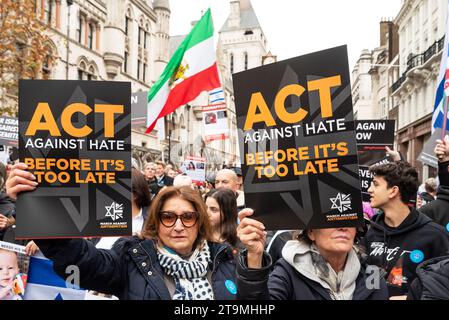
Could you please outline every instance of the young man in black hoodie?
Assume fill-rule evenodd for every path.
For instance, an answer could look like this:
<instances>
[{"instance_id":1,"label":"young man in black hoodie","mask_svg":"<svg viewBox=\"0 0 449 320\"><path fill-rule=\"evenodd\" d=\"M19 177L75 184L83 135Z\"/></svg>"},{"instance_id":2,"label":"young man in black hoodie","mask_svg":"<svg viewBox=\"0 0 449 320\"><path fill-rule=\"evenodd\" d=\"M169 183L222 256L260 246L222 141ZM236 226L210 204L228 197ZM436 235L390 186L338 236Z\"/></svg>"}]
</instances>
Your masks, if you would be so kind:
<instances>
[{"instance_id":1,"label":"young man in black hoodie","mask_svg":"<svg viewBox=\"0 0 449 320\"><path fill-rule=\"evenodd\" d=\"M410 283L416 278L416 267L423 261L447 254L449 247L449 234L445 229L417 210L408 206L410 200L415 199L418 187L418 172L406 162L399 161L370 167L370 171L373 175L373 181L368 191L371 197L371 207L383 210L381 214L374 218L364 240L368 256L368 263L378 266L385 271L384 275L387 281L390 297L407 295ZM448 172L449 160L446 144L440 142L435 151L440 158L439 169L440 184L449 186Z\"/></svg>"}]
</instances>

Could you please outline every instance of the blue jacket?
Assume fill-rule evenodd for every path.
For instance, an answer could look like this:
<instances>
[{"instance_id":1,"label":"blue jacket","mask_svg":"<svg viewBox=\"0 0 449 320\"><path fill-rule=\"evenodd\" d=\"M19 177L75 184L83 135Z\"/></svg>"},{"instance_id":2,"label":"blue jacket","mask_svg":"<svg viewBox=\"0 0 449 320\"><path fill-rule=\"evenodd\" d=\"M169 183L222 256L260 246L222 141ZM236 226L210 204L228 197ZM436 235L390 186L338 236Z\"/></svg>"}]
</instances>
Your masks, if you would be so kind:
<instances>
[{"instance_id":1,"label":"blue jacket","mask_svg":"<svg viewBox=\"0 0 449 320\"><path fill-rule=\"evenodd\" d=\"M154 242L150 240L141 240L136 237L119 239L111 250L96 249L92 243L83 239L51 240L34 240L45 256L53 261L55 271L63 278L69 276L65 272L67 266L72 265L78 266L80 271L80 287L91 290L114 295L123 300L170 300L171 296L164 281L164 272L159 263ZM208 242L211 253L212 261L209 267L211 272L212 286L216 300L228 300L237 298L234 291L235 277L235 262L232 252L232 248L225 244L219 244Z\"/></svg>"}]
</instances>

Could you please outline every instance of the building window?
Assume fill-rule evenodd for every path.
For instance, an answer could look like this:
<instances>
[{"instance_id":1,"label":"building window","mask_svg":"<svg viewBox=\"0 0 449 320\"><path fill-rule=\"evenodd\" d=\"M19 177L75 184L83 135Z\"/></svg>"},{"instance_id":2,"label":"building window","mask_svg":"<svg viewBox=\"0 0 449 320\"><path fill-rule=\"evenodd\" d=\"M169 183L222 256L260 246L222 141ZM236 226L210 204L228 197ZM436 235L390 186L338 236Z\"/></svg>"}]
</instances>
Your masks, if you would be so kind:
<instances>
[{"instance_id":1,"label":"building window","mask_svg":"<svg viewBox=\"0 0 449 320\"><path fill-rule=\"evenodd\" d=\"M89 24L88 29L89 27L88 36L88 46L91 50L93 48L94 32L94 26L93 24Z\"/></svg>"},{"instance_id":2,"label":"building window","mask_svg":"<svg viewBox=\"0 0 449 320\"><path fill-rule=\"evenodd\" d=\"M81 80L96 80L97 78L97 73L96 68L92 65L87 69L86 63L82 61L81 61L78 66L78 79Z\"/></svg>"},{"instance_id":3,"label":"building window","mask_svg":"<svg viewBox=\"0 0 449 320\"><path fill-rule=\"evenodd\" d=\"M147 66L144 62L143 67L143 81L146 82L146 74Z\"/></svg>"},{"instance_id":4,"label":"building window","mask_svg":"<svg viewBox=\"0 0 449 320\"><path fill-rule=\"evenodd\" d=\"M138 44L140 47L141 43L142 31L142 29L140 26L138 29Z\"/></svg>"},{"instance_id":5,"label":"building window","mask_svg":"<svg viewBox=\"0 0 449 320\"><path fill-rule=\"evenodd\" d=\"M146 31L143 32L144 40L144 47L146 50L147 46L147 39L148 35Z\"/></svg>"},{"instance_id":6,"label":"building window","mask_svg":"<svg viewBox=\"0 0 449 320\"><path fill-rule=\"evenodd\" d=\"M138 59L137 72L137 79L141 80L140 79L141 71L141 66L142 62L139 60Z\"/></svg>"},{"instance_id":7,"label":"building window","mask_svg":"<svg viewBox=\"0 0 449 320\"><path fill-rule=\"evenodd\" d=\"M44 18L46 23L50 25L51 25L52 15L52 4L53 0L47 0L45 1L44 10Z\"/></svg>"},{"instance_id":8,"label":"building window","mask_svg":"<svg viewBox=\"0 0 449 320\"><path fill-rule=\"evenodd\" d=\"M125 33L128 37L129 34L130 20L130 18L129 17L125 17Z\"/></svg>"},{"instance_id":9,"label":"building window","mask_svg":"<svg viewBox=\"0 0 449 320\"><path fill-rule=\"evenodd\" d=\"M244 57L244 70L247 70L248 68L248 53L245 52Z\"/></svg>"},{"instance_id":10,"label":"building window","mask_svg":"<svg viewBox=\"0 0 449 320\"><path fill-rule=\"evenodd\" d=\"M77 40L80 44L82 41L82 36L83 20L82 16L80 13L78 21L77 36Z\"/></svg>"},{"instance_id":11,"label":"building window","mask_svg":"<svg viewBox=\"0 0 449 320\"><path fill-rule=\"evenodd\" d=\"M51 75L50 62L50 58L48 55L44 60L42 67L42 78L45 80L50 79Z\"/></svg>"},{"instance_id":12,"label":"building window","mask_svg":"<svg viewBox=\"0 0 449 320\"><path fill-rule=\"evenodd\" d=\"M234 71L234 56L232 53L230 56L230 67L231 75Z\"/></svg>"},{"instance_id":13,"label":"building window","mask_svg":"<svg viewBox=\"0 0 449 320\"><path fill-rule=\"evenodd\" d=\"M125 51L124 54L124 72L127 73L128 71L128 52Z\"/></svg>"}]
</instances>

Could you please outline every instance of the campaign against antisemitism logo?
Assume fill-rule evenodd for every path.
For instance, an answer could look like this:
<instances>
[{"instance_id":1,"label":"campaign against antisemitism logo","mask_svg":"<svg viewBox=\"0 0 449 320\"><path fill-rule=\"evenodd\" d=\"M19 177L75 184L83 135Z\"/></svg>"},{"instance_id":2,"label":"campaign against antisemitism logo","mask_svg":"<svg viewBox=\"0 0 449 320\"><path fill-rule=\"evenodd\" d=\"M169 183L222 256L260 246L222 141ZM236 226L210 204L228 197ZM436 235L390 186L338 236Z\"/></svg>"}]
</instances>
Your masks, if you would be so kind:
<instances>
[{"instance_id":1,"label":"campaign against antisemitism logo","mask_svg":"<svg viewBox=\"0 0 449 320\"><path fill-rule=\"evenodd\" d=\"M341 213L342 213L348 210L351 210L351 196L349 195L338 193L336 197L334 198L330 198L331 203L332 201L332 205L331 209L336 209Z\"/></svg>"},{"instance_id":2,"label":"campaign against antisemitism logo","mask_svg":"<svg viewBox=\"0 0 449 320\"><path fill-rule=\"evenodd\" d=\"M124 205L113 202L110 206L105 206L105 209L107 210L107 214L106 212L105 217L109 217L114 221L115 221L119 219L123 219L123 206Z\"/></svg>"}]
</instances>

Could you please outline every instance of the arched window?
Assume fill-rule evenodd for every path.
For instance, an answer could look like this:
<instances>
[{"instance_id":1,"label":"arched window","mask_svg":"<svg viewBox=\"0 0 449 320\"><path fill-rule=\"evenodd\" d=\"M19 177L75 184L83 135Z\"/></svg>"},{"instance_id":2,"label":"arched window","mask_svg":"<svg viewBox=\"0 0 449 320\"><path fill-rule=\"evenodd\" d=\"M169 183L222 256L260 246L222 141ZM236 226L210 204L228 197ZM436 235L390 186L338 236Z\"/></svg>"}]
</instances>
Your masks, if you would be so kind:
<instances>
[{"instance_id":1,"label":"arched window","mask_svg":"<svg viewBox=\"0 0 449 320\"><path fill-rule=\"evenodd\" d=\"M81 61L78 65L78 80L85 80L86 78L85 73L86 75L86 69L87 67L85 62L83 61Z\"/></svg>"},{"instance_id":2,"label":"arched window","mask_svg":"<svg viewBox=\"0 0 449 320\"><path fill-rule=\"evenodd\" d=\"M89 66L87 60L85 57L81 57L80 61L78 64L78 79L81 80L96 80L98 77L98 69L95 64L94 62L91 62Z\"/></svg>"},{"instance_id":3,"label":"arched window","mask_svg":"<svg viewBox=\"0 0 449 320\"><path fill-rule=\"evenodd\" d=\"M87 76L87 79L90 80L95 80L97 79L96 72L93 66L90 66Z\"/></svg>"},{"instance_id":4,"label":"arched window","mask_svg":"<svg viewBox=\"0 0 449 320\"><path fill-rule=\"evenodd\" d=\"M56 47L53 42L49 40L49 41L45 46L45 50L46 54L43 60L42 64L41 73L42 79L50 79L51 77L52 69L54 61L55 54L57 51Z\"/></svg>"}]
</instances>

